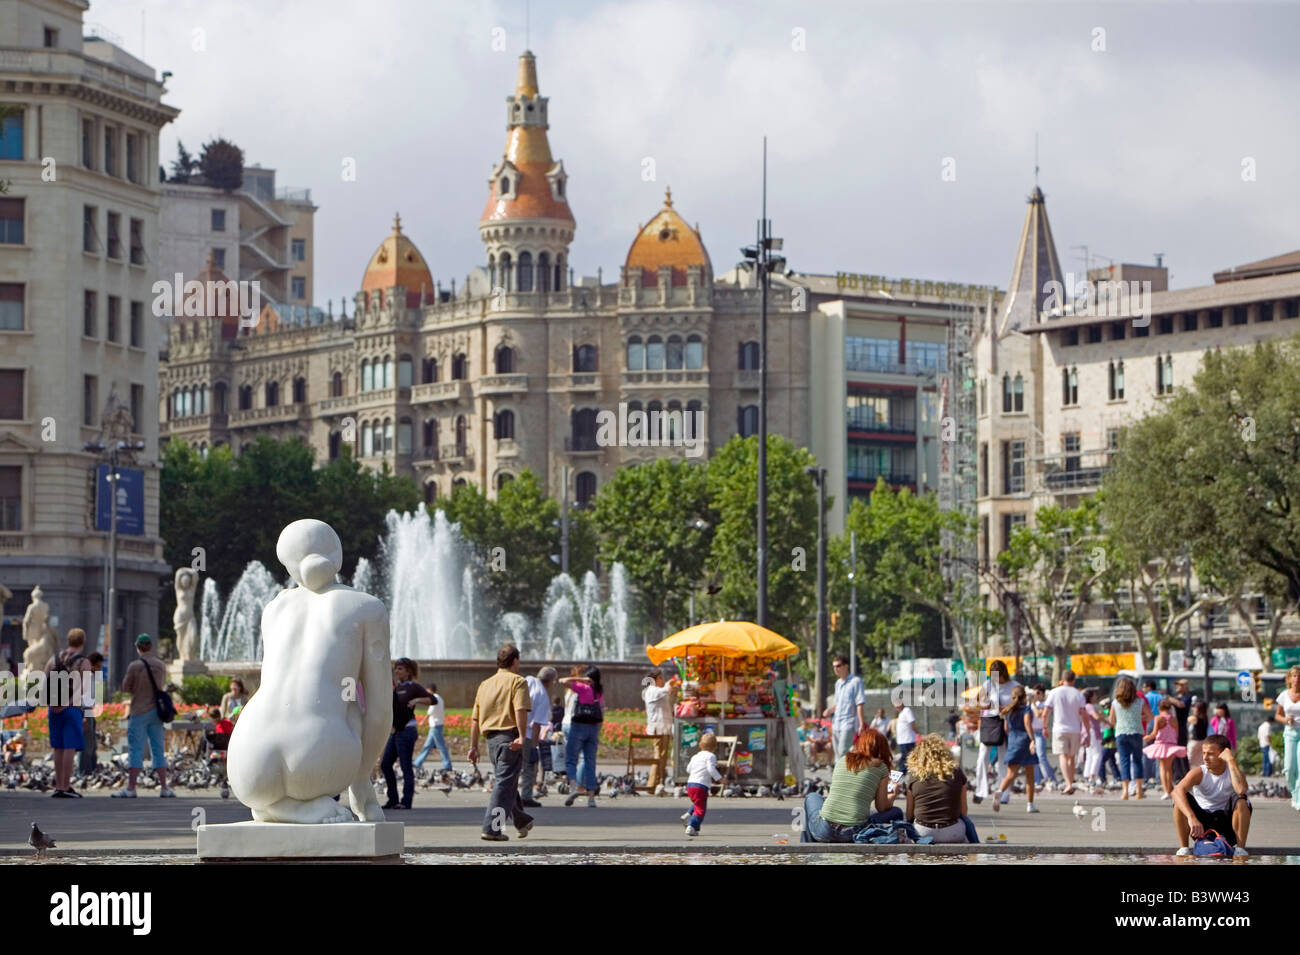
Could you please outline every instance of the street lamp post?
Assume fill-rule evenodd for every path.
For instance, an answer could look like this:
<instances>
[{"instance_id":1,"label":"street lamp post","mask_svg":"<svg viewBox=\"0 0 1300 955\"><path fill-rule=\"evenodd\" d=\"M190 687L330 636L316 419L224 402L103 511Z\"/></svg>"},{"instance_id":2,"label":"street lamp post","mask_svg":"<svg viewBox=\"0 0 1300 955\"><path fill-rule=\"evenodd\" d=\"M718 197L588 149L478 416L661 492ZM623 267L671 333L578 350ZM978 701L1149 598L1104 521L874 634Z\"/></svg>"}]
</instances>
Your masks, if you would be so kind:
<instances>
[{"instance_id":1,"label":"street lamp post","mask_svg":"<svg viewBox=\"0 0 1300 955\"><path fill-rule=\"evenodd\" d=\"M568 505L569 483L569 470L568 466L562 466L562 480L563 488L561 500L561 526L560 559L561 572L566 575L569 573L569 526Z\"/></svg>"},{"instance_id":2,"label":"street lamp post","mask_svg":"<svg viewBox=\"0 0 1300 955\"><path fill-rule=\"evenodd\" d=\"M828 622L826 603L826 545L825 522L825 491L826 469L822 467L809 467L805 470L815 481L818 491L818 544L817 567L817 614L815 698L814 713L820 713L825 704L825 696L827 685Z\"/></svg>"},{"instance_id":3,"label":"street lamp post","mask_svg":"<svg viewBox=\"0 0 1300 955\"><path fill-rule=\"evenodd\" d=\"M689 600L689 626L695 626L695 600L696 588L693 580ZM697 531L702 532L709 528L710 524L701 518L697 518L687 526Z\"/></svg>"},{"instance_id":4,"label":"street lamp post","mask_svg":"<svg viewBox=\"0 0 1300 955\"><path fill-rule=\"evenodd\" d=\"M109 496L109 535L105 558L105 583L103 605L103 621L101 637L101 647L109 673L109 682L111 686L115 677L111 639L115 626L117 544L117 487L122 475L118 471L119 453L144 450L144 442L117 440L106 446L100 442L89 442L84 445L85 450L101 455L107 451L108 469L106 476Z\"/></svg>"},{"instance_id":5,"label":"street lamp post","mask_svg":"<svg viewBox=\"0 0 1300 955\"><path fill-rule=\"evenodd\" d=\"M856 532L851 530L850 539L850 570L848 576L851 588L850 595L850 675L856 675L857 652L856 637L857 609L856 574Z\"/></svg>"},{"instance_id":6,"label":"street lamp post","mask_svg":"<svg viewBox=\"0 0 1300 955\"><path fill-rule=\"evenodd\" d=\"M1212 687L1211 672L1212 643L1213 623L1211 609L1208 607L1202 611L1200 625L1202 631L1203 643L1204 698L1208 703L1212 700L1211 691Z\"/></svg>"}]
</instances>

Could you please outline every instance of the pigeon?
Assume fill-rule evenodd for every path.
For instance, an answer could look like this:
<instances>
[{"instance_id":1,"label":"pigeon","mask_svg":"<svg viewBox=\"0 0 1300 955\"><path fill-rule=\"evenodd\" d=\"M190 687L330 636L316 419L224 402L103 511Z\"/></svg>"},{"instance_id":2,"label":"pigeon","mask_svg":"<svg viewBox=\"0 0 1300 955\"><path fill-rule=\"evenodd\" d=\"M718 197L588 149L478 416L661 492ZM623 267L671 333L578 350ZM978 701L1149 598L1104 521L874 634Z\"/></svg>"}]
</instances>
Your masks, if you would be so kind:
<instances>
[{"instance_id":1,"label":"pigeon","mask_svg":"<svg viewBox=\"0 0 1300 955\"><path fill-rule=\"evenodd\" d=\"M36 850L35 858L44 858L47 850L56 846L56 842L44 834L39 828L36 822L33 822L31 826L31 832L29 837L28 844Z\"/></svg>"},{"instance_id":2,"label":"pigeon","mask_svg":"<svg viewBox=\"0 0 1300 955\"><path fill-rule=\"evenodd\" d=\"M449 799L453 787L449 784L447 785L438 787L438 791L442 792Z\"/></svg>"},{"instance_id":3,"label":"pigeon","mask_svg":"<svg viewBox=\"0 0 1300 955\"><path fill-rule=\"evenodd\" d=\"M1088 811L1076 800L1073 805L1072 812L1076 818L1081 820L1088 815Z\"/></svg>"},{"instance_id":4,"label":"pigeon","mask_svg":"<svg viewBox=\"0 0 1300 955\"><path fill-rule=\"evenodd\" d=\"M661 783L656 786L653 795L657 797L666 795L667 793L666 787Z\"/></svg>"},{"instance_id":5,"label":"pigeon","mask_svg":"<svg viewBox=\"0 0 1300 955\"><path fill-rule=\"evenodd\" d=\"M679 798L684 798L687 794L686 788L683 786L676 786L673 792L674 797Z\"/></svg>"}]
</instances>

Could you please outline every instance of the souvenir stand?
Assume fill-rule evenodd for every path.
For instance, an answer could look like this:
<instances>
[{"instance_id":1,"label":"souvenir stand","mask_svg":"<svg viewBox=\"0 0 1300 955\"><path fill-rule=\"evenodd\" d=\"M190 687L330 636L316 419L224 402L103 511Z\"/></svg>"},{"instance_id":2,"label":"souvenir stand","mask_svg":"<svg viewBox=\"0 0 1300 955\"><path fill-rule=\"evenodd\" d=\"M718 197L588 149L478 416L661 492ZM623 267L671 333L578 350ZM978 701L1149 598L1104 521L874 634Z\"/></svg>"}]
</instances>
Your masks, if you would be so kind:
<instances>
[{"instance_id":1,"label":"souvenir stand","mask_svg":"<svg viewBox=\"0 0 1300 955\"><path fill-rule=\"evenodd\" d=\"M719 748L720 767L727 772L728 780L747 786L773 785L786 779L789 741L795 737L788 680L779 671L788 670L780 661L798 652L796 646L773 632L748 622L724 621L689 628L648 649L651 661L658 664L673 659L678 671L674 679L679 691L675 708L670 772L676 785L687 782L686 764L698 750L699 737L709 731L721 739L735 738L735 747Z\"/></svg>"}]
</instances>

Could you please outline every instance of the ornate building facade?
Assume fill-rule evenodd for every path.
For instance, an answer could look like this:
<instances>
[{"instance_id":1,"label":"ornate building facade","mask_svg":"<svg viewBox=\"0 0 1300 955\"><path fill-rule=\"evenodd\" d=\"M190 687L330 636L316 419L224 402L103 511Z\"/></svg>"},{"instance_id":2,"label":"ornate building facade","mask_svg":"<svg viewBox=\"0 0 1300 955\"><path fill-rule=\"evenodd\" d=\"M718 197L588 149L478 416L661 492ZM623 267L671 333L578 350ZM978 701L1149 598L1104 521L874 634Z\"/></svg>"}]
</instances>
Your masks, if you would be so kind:
<instances>
[{"instance_id":1,"label":"ornate building facade","mask_svg":"<svg viewBox=\"0 0 1300 955\"><path fill-rule=\"evenodd\" d=\"M337 457L346 442L365 465L414 475L430 501L469 481L492 493L527 467L543 477L551 494L560 495L567 468L569 498L585 504L619 466L666 454L684 454L683 439L697 440L707 456L734 435L757 432L759 291L744 273L717 280L699 229L686 223L667 191L662 206L634 236L617 283L574 279L568 252L576 228L564 164L550 154L548 100L540 94L534 56L521 55L515 93L507 98L506 151L490 168L487 205L478 224L484 262L459 289L435 284L432 269L396 220L366 266L350 315L268 308L255 328L240 329L231 309L172 320L161 376L161 434L202 449L227 444L236 449L260 435L305 437L322 461ZM793 283L779 282L769 291L769 428L804 447L810 443L809 301ZM658 412L660 445L611 443L598 431L597 416ZM227 277L210 262L200 281L224 281ZM694 419L688 412L703 414L702 434L682 434Z\"/></svg>"}]
</instances>

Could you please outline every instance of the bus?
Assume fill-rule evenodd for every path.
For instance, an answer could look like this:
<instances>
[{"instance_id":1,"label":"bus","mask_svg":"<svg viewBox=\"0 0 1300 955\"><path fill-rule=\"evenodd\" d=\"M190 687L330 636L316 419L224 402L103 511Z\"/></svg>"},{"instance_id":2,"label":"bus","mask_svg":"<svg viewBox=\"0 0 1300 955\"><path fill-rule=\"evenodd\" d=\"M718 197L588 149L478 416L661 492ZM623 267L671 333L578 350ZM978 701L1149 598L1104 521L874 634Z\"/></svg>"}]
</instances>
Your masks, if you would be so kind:
<instances>
[{"instance_id":1,"label":"bus","mask_svg":"<svg viewBox=\"0 0 1300 955\"><path fill-rule=\"evenodd\" d=\"M1232 702L1253 702L1262 704L1267 700L1273 700L1285 687L1286 671L1259 672L1262 689L1256 700L1243 700L1242 688L1237 684L1237 674L1242 671L1213 669L1210 671L1211 687L1211 700L1220 700ZM1102 678L1109 684L1105 691L1109 695L1115 681L1124 676L1132 678L1141 692L1146 681L1153 681L1158 691L1173 695L1176 680L1188 679L1192 693L1199 697L1204 695L1205 670L1168 670L1122 669L1113 677ZM1075 686L1092 685L1080 677Z\"/></svg>"}]
</instances>

